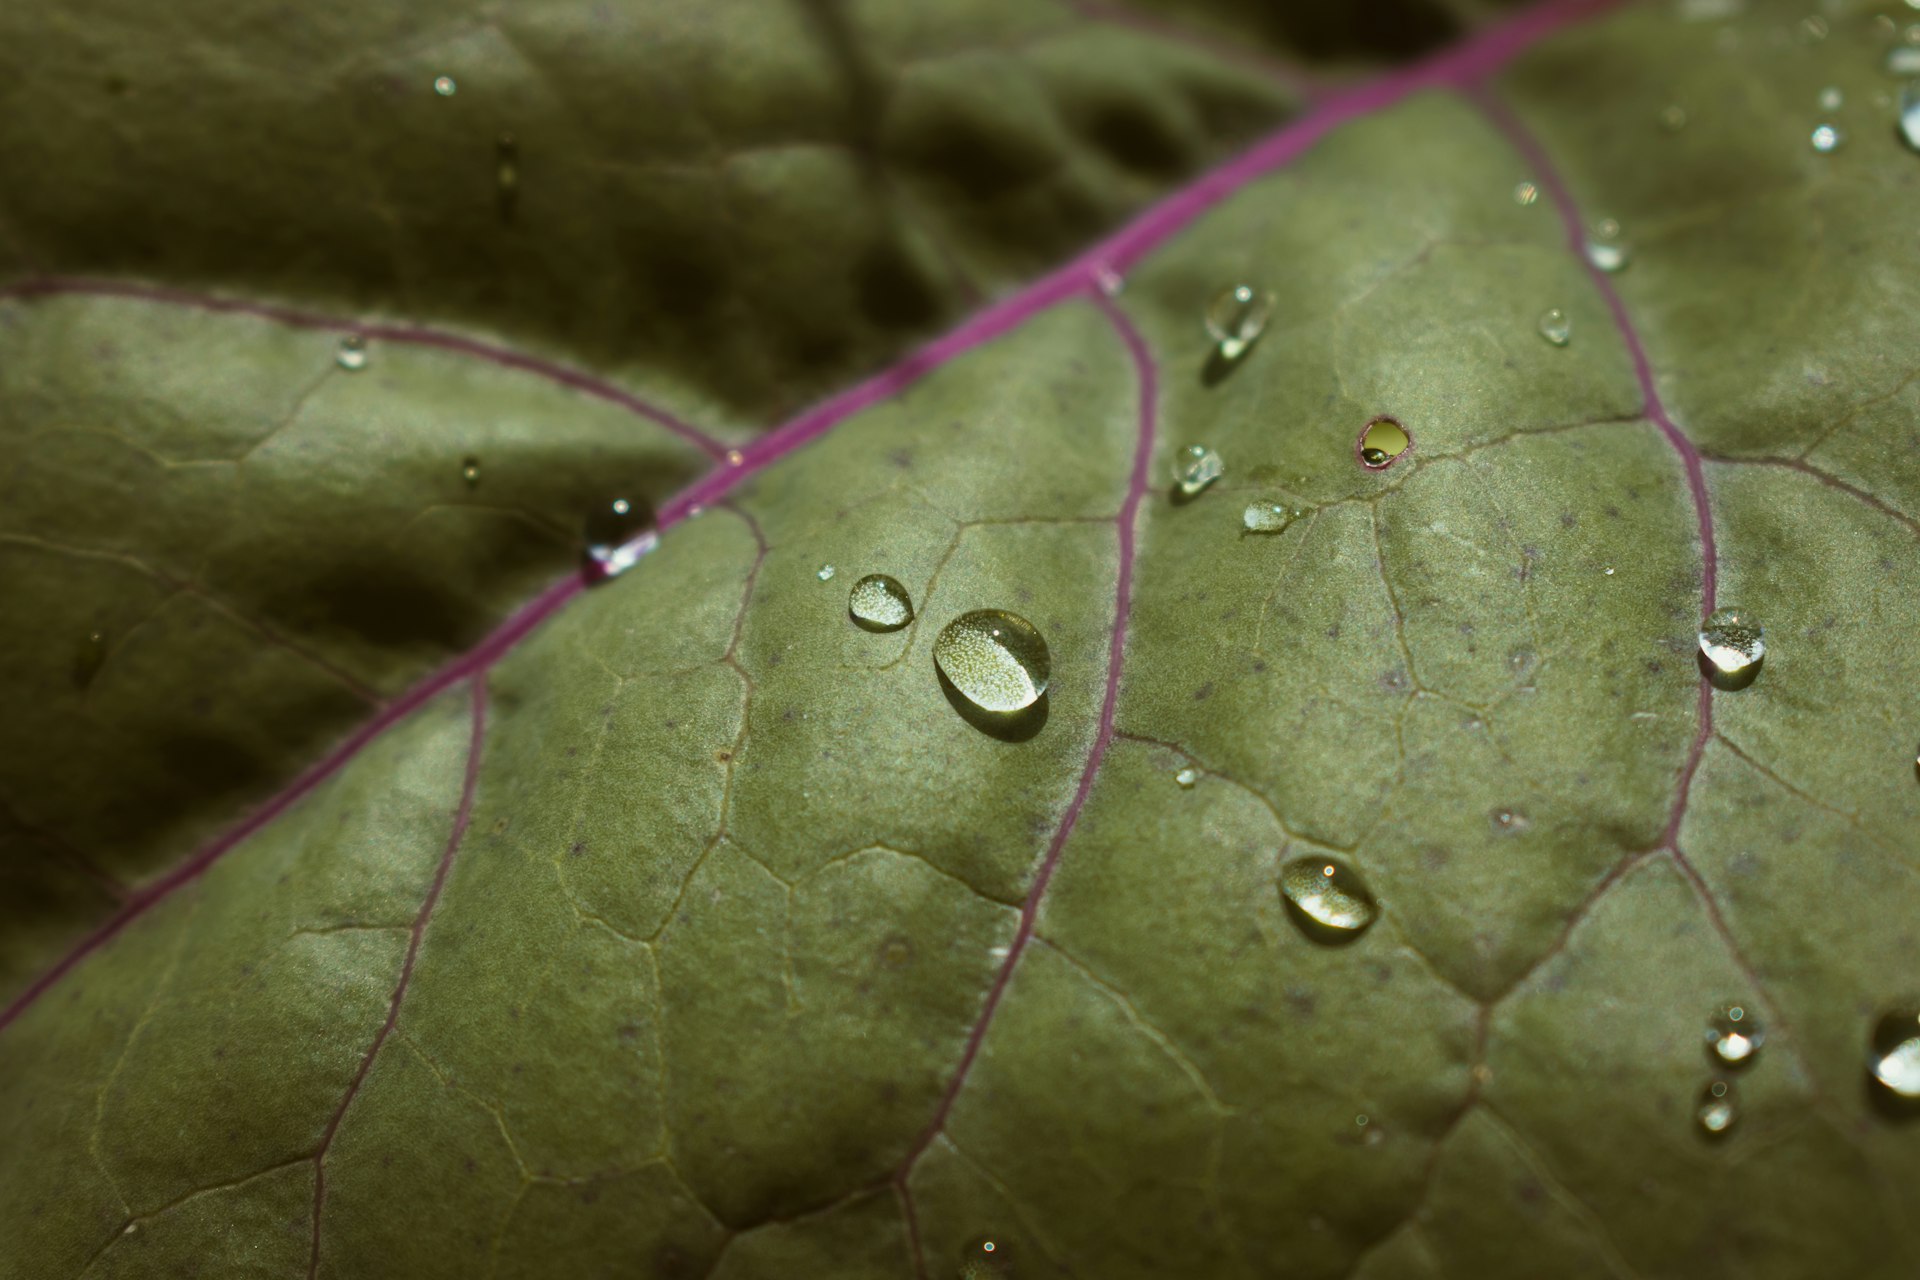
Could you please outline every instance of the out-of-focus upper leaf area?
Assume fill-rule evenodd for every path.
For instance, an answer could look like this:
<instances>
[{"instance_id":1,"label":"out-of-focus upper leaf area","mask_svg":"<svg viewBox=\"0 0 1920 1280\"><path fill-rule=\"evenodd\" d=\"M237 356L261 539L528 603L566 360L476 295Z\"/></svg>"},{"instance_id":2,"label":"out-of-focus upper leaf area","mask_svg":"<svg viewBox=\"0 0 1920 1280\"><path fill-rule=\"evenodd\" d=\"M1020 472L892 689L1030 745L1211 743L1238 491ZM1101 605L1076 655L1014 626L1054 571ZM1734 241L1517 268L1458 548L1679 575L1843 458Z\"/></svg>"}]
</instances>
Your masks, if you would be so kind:
<instances>
[{"instance_id":1,"label":"out-of-focus upper leaf area","mask_svg":"<svg viewBox=\"0 0 1920 1280\"><path fill-rule=\"evenodd\" d=\"M185 1276L826 1280L1904 1279L1920 1254L1920 697L1920 241L1920 18L1903 5L1717 0L1265 4L1242 0L850 0L281 8L87 2L0 10L0 1152L0 1280ZM619 572L580 576L583 519L616 494L659 519ZM984 708L1043 665L948 624L979 609L1013 612L1045 641L1045 694L1014 714ZM1737 679L1701 657L1708 615L1737 606L1752 635Z\"/></svg>"}]
</instances>

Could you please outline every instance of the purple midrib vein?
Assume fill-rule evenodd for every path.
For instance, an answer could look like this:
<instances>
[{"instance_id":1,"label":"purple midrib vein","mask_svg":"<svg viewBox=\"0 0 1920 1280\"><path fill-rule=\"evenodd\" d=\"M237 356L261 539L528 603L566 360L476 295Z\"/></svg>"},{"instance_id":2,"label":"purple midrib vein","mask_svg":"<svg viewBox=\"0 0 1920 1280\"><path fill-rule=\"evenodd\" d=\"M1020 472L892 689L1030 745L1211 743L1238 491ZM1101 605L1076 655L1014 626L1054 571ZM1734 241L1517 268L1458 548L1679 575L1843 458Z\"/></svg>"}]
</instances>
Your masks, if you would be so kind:
<instances>
[{"instance_id":1,"label":"purple midrib vein","mask_svg":"<svg viewBox=\"0 0 1920 1280\"><path fill-rule=\"evenodd\" d=\"M1004 298L882 372L798 415L740 450L740 463L725 462L661 506L658 529L663 532L865 408L886 400L927 374L1069 298L1087 296L1109 273L1124 272L1228 196L1292 161L1333 128L1352 119L1378 112L1423 89L1470 86L1494 74L1542 38L1616 6L1621 0L1549 0L1432 57L1358 88L1330 95L1304 116L1150 208L1080 257ZM0 1012L2 1031L91 953L297 802L398 721L453 684L480 676L583 589L572 575L545 590L474 648L426 678L244 820L156 880L140 888L108 921L88 935ZM132 297L158 303L234 312L301 327L329 329L444 348L520 369L623 406L724 458L719 442L622 390L582 372L459 336L413 326L368 326L278 307L115 281L48 277L0 287L0 295L30 298L69 294Z\"/></svg>"}]
</instances>

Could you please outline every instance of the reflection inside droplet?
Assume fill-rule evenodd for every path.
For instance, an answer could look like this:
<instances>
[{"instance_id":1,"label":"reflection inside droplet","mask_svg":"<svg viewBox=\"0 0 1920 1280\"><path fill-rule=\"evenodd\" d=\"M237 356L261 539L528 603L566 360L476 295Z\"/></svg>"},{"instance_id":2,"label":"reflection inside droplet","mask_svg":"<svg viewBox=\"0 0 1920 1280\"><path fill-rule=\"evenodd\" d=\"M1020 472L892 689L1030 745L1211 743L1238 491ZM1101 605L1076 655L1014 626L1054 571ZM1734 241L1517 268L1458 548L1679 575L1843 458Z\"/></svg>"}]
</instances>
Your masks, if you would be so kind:
<instances>
[{"instance_id":1,"label":"reflection inside droplet","mask_svg":"<svg viewBox=\"0 0 1920 1280\"><path fill-rule=\"evenodd\" d=\"M1021 711L1037 702L1046 691L1050 680L1050 655L1043 636L1029 621L1005 610L982 609L969 612L951 621L934 641L933 656L937 666L956 691L983 711L999 714Z\"/></svg>"},{"instance_id":2,"label":"reflection inside droplet","mask_svg":"<svg viewBox=\"0 0 1920 1280\"><path fill-rule=\"evenodd\" d=\"M1412 435L1395 419L1383 416L1374 419L1365 426L1358 442L1359 459L1366 468L1373 470L1386 469L1412 446Z\"/></svg>"},{"instance_id":3,"label":"reflection inside droplet","mask_svg":"<svg viewBox=\"0 0 1920 1280\"><path fill-rule=\"evenodd\" d=\"M1374 899L1357 874L1340 861L1325 857L1303 857L1290 860L1280 870L1279 889L1293 919L1309 936L1321 941L1347 941L1365 931L1377 918L1378 910Z\"/></svg>"}]
</instances>

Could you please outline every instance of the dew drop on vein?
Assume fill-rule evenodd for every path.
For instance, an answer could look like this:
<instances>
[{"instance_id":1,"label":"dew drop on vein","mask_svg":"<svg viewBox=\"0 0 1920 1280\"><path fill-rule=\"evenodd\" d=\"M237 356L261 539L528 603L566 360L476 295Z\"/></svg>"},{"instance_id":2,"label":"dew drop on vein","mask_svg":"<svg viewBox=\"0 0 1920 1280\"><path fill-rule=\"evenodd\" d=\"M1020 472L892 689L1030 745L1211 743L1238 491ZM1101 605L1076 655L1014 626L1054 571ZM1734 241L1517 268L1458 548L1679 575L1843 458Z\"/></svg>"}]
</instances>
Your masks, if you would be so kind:
<instances>
[{"instance_id":1,"label":"dew drop on vein","mask_svg":"<svg viewBox=\"0 0 1920 1280\"><path fill-rule=\"evenodd\" d=\"M1621 238L1620 223L1608 217L1596 223L1587 239L1585 247L1587 258L1594 267L1604 272L1615 273L1625 269L1630 260L1630 247Z\"/></svg>"},{"instance_id":2,"label":"dew drop on vein","mask_svg":"<svg viewBox=\"0 0 1920 1280\"><path fill-rule=\"evenodd\" d=\"M1294 920L1310 938L1321 941L1345 941L1358 936L1374 923L1378 915L1377 903L1356 872L1334 858L1317 856L1292 859L1281 868L1278 888Z\"/></svg>"},{"instance_id":3,"label":"dew drop on vein","mask_svg":"<svg viewBox=\"0 0 1920 1280\"><path fill-rule=\"evenodd\" d=\"M367 365L368 355L364 340L360 335L350 334L340 339L335 354L336 364L342 369L349 371L359 371Z\"/></svg>"},{"instance_id":4,"label":"dew drop on vein","mask_svg":"<svg viewBox=\"0 0 1920 1280\"><path fill-rule=\"evenodd\" d=\"M1744 1067L1755 1061L1765 1040L1764 1028L1752 1012L1743 1005L1730 1003L1719 1008L1708 1018L1706 1029L1706 1044L1715 1060L1729 1067Z\"/></svg>"},{"instance_id":5,"label":"dew drop on vein","mask_svg":"<svg viewBox=\"0 0 1920 1280\"><path fill-rule=\"evenodd\" d=\"M1302 515L1301 510L1276 501L1266 500L1257 500L1248 503L1243 512L1243 527L1246 532L1258 534L1276 534L1284 531L1291 523Z\"/></svg>"},{"instance_id":6,"label":"dew drop on vein","mask_svg":"<svg viewBox=\"0 0 1920 1280\"><path fill-rule=\"evenodd\" d=\"M601 579L615 577L630 569L655 543L653 510L643 498L616 497L600 503L590 509L584 523L585 556L590 569Z\"/></svg>"},{"instance_id":7,"label":"dew drop on vein","mask_svg":"<svg viewBox=\"0 0 1920 1280\"><path fill-rule=\"evenodd\" d=\"M1564 347L1568 345L1571 335L1571 322L1565 312L1558 308L1551 308L1542 313L1538 321L1538 330L1542 337L1555 347Z\"/></svg>"},{"instance_id":8,"label":"dew drop on vein","mask_svg":"<svg viewBox=\"0 0 1920 1280\"><path fill-rule=\"evenodd\" d=\"M1708 616L1698 634L1699 652L1719 675L1730 678L1743 678L1756 673L1766 654L1762 626L1749 612L1730 606L1717 609Z\"/></svg>"},{"instance_id":9,"label":"dew drop on vein","mask_svg":"<svg viewBox=\"0 0 1920 1280\"><path fill-rule=\"evenodd\" d=\"M1875 1025L1869 1042L1868 1071L1877 1087L1901 1102L1920 1102L1920 1007L1908 1005L1896 1008L1884 1014Z\"/></svg>"},{"instance_id":10,"label":"dew drop on vein","mask_svg":"<svg viewBox=\"0 0 1920 1280\"><path fill-rule=\"evenodd\" d=\"M1172 466L1172 474L1181 495L1189 497L1197 495L1224 474L1224 462L1219 454L1207 446L1200 444L1185 446L1177 453Z\"/></svg>"},{"instance_id":11,"label":"dew drop on vein","mask_svg":"<svg viewBox=\"0 0 1920 1280\"><path fill-rule=\"evenodd\" d=\"M933 658L941 673L962 696L983 711L999 714L1021 711L1037 702L1046 691L1050 680L1050 654L1043 636L1029 621L1008 611L982 608L964 614L947 624L933 643Z\"/></svg>"},{"instance_id":12,"label":"dew drop on vein","mask_svg":"<svg viewBox=\"0 0 1920 1280\"><path fill-rule=\"evenodd\" d=\"M870 574L855 582L849 597L849 613L855 623L864 629L876 632L891 632L906 626L914 616L910 595L899 581L886 574Z\"/></svg>"},{"instance_id":13,"label":"dew drop on vein","mask_svg":"<svg viewBox=\"0 0 1920 1280\"><path fill-rule=\"evenodd\" d=\"M1732 1083L1725 1080L1713 1080L1702 1090L1695 1114L1700 1128L1708 1137L1721 1137L1732 1128L1739 1116L1737 1094Z\"/></svg>"},{"instance_id":14,"label":"dew drop on vein","mask_svg":"<svg viewBox=\"0 0 1920 1280\"><path fill-rule=\"evenodd\" d=\"M961 1251L958 1280L1005 1280L1016 1275L1015 1266L1016 1252L1004 1236L995 1233L977 1236L965 1244Z\"/></svg>"},{"instance_id":15,"label":"dew drop on vein","mask_svg":"<svg viewBox=\"0 0 1920 1280\"><path fill-rule=\"evenodd\" d=\"M1205 328L1216 344L1220 357L1229 361L1236 360L1246 352L1260 336L1271 317L1275 304L1275 296L1271 291L1243 283L1224 288L1209 303L1204 314Z\"/></svg>"}]
</instances>

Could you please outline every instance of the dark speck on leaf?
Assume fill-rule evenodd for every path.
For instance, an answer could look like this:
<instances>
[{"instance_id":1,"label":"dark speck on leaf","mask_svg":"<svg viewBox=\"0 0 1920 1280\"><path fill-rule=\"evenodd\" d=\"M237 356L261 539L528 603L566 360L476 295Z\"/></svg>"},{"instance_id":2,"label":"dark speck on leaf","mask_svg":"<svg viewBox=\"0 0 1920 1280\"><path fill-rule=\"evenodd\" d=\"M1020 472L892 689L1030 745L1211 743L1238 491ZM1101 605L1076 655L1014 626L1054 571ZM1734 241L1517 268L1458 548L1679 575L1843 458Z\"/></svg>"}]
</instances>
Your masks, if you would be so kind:
<instances>
[{"instance_id":1,"label":"dark speck on leaf","mask_svg":"<svg viewBox=\"0 0 1920 1280\"><path fill-rule=\"evenodd\" d=\"M1214 691L1215 685L1210 681L1201 686L1195 691L1193 696L1195 701L1203 701L1210 697Z\"/></svg>"}]
</instances>

